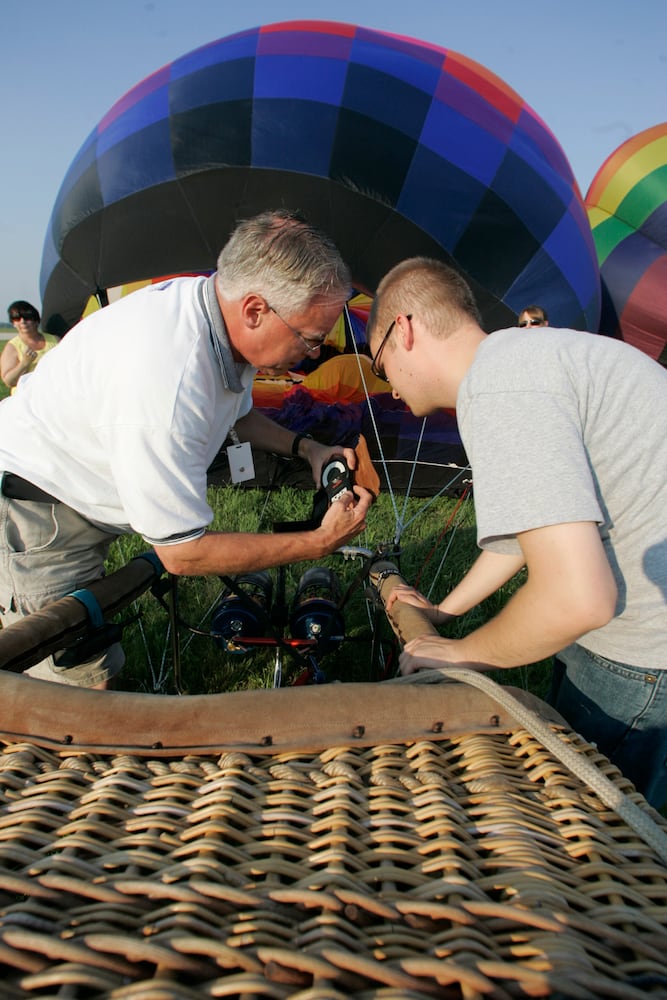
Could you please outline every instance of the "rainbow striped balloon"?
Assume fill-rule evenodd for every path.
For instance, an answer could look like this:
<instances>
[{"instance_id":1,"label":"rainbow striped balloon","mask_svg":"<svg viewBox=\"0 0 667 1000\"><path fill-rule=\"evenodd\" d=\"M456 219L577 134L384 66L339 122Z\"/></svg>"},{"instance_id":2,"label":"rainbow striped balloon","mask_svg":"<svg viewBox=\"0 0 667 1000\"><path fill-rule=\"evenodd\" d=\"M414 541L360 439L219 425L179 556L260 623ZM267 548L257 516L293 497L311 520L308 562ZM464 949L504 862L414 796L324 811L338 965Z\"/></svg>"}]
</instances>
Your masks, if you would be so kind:
<instances>
[{"instance_id":1,"label":"rainbow striped balloon","mask_svg":"<svg viewBox=\"0 0 667 1000\"><path fill-rule=\"evenodd\" d=\"M602 284L602 309L600 332L623 339L667 366L667 123L663 123L642 132L623 143L605 162L593 180L585 200L597 252Z\"/></svg>"}]
</instances>

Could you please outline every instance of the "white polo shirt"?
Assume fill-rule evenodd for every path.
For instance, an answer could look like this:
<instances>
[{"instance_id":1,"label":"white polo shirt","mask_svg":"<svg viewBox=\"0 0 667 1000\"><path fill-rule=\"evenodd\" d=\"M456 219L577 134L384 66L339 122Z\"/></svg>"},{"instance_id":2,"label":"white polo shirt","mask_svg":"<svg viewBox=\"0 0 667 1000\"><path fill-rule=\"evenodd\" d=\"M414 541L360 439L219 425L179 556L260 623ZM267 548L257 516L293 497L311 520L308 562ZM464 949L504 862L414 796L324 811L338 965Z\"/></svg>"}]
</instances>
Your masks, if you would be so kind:
<instances>
[{"instance_id":1,"label":"white polo shirt","mask_svg":"<svg viewBox=\"0 0 667 1000\"><path fill-rule=\"evenodd\" d=\"M35 372L21 380L20 391L0 405L0 469L14 472L48 492L112 533L139 532L150 544L166 544L201 535L214 516L206 500L207 470L234 423L251 409L254 367L232 363L216 301L214 323L204 302L205 278L176 278L136 292L82 320L41 362ZM222 353L215 350L213 339L217 334Z\"/></svg>"}]
</instances>

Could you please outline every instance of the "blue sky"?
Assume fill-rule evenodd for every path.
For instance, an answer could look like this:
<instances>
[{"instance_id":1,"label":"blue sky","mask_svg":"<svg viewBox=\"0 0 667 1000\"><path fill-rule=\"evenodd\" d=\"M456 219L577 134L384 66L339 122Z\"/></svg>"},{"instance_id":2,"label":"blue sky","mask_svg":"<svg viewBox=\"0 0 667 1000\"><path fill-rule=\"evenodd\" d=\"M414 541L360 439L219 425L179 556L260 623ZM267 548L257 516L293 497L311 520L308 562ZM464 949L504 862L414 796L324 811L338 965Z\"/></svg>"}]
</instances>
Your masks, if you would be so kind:
<instances>
[{"instance_id":1,"label":"blue sky","mask_svg":"<svg viewBox=\"0 0 667 1000\"><path fill-rule=\"evenodd\" d=\"M152 72L198 46L256 25L296 19L336 20L403 34L461 52L492 70L527 101L552 130L568 157L583 194L607 157L628 137L667 119L667 2L659 0L481 0L225 0L0 0L0 31L3 43L0 83L0 130L3 137L0 231L0 320L6 319L6 306L15 298L26 298L40 308L39 277L43 242L54 201L68 167L86 137L117 99Z\"/></svg>"}]
</instances>

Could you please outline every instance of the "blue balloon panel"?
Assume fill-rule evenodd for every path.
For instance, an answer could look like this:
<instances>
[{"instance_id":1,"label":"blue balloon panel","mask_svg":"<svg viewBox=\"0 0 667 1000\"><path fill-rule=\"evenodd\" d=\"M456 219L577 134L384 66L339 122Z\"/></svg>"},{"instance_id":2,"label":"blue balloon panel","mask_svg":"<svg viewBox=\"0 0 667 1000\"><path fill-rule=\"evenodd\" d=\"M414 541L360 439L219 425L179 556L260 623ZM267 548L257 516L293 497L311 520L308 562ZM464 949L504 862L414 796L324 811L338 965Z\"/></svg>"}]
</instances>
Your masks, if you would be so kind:
<instances>
[{"instance_id":1,"label":"blue balloon panel","mask_svg":"<svg viewBox=\"0 0 667 1000\"><path fill-rule=\"evenodd\" d=\"M348 24L308 21L267 25L221 39L183 56L138 84L107 112L72 162L56 200L45 243L41 276L44 319L48 329L61 333L77 321L89 296L97 290L165 274L209 270L238 220L274 207L297 209L334 239L351 268L355 287L372 294L383 274L400 259L420 253L448 261L465 275L475 291L487 330L510 325L523 305L537 300L547 308L553 324L597 330L600 306L598 264L584 206L565 155L553 135L530 107L494 74L464 55L419 41Z\"/></svg>"}]
</instances>

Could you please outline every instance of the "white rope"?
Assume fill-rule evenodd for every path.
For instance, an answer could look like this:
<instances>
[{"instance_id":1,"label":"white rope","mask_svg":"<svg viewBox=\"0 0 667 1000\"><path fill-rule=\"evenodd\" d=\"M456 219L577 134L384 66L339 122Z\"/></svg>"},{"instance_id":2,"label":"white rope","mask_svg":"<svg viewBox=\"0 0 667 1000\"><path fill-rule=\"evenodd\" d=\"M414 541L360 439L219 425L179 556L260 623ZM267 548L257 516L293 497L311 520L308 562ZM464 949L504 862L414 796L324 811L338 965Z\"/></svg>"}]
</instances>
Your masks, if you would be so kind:
<instances>
[{"instance_id":1,"label":"white rope","mask_svg":"<svg viewBox=\"0 0 667 1000\"><path fill-rule=\"evenodd\" d=\"M620 789L594 764L577 749L569 744L531 709L524 705L504 687L482 673L461 667L449 666L438 670L421 671L404 677L395 678L390 682L432 683L449 679L468 684L483 691L496 701L518 722L578 778L594 791L602 802L617 813L657 854L663 863L667 865L667 833L642 809Z\"/></svg>"},{"instance_id":2,"label":"white rope","mask_svg":"<svg viewBox=\"0 0 667 1000\"><path fill-rule=\"evenodd\" d=\"M426 596L430 600L434 590L436 583L439 579L452 546L459 526L462 522L465 514L464 506L462 503L453 522L450 526L449 538L446 546L434 575Z\"/></svg>"},{"instance_id":3,"label":"white rope","mask_svg":"<svg viewBox=\"0 0 667 1000\"><path fill-rule=\"evenodd\" d=\"M410 472L402 509L399 513L397 498L392 483L389 467L383 447L380 433L359 352L349 311L348 302L344 307L344 313L357 363L375 439L394 515L395 525L395 535L392 543L398 546L403 534L419 517L466 473L471 471L469 464L465 469L457 468L448 481L409 520L405 520L406 513L415 476L425 430L427 418L423 418L415 454L410 463Z\"/></svg>"},{"instance_id":4,"label":"white rope","mask_svg":"<svg viewBox=\"0 0 667 1000\"><path fill-rule=\"evenodd\" d=\"M344 312L350 332L351 339L359 370L369 414L373 428L376 443L378 447L381 462L384 473L393 510L398 535L400 521L398 508L390 477L377 423L371 402L371 398L361 362L353 327L351 321L347 301L344 307ZM394 541L398 543L398 536Z\"/></svg>"}]
</instances>

